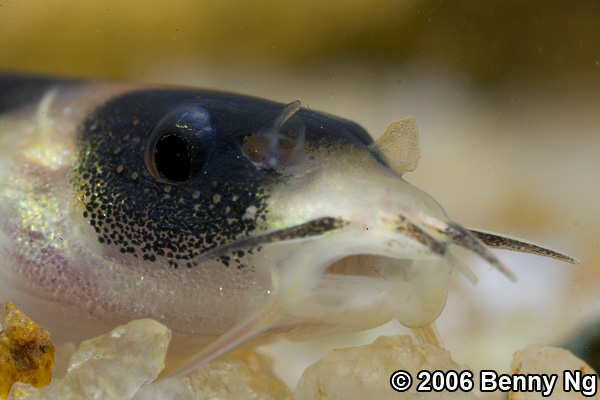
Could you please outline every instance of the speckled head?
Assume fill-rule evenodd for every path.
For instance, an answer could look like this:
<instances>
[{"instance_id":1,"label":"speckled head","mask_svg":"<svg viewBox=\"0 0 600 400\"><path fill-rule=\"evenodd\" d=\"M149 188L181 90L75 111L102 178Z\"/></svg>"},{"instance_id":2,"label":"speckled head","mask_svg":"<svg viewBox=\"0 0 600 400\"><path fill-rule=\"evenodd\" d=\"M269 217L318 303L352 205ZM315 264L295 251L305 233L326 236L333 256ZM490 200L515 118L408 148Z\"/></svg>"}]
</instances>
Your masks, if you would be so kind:
<instances>
[{"instance_id":1,"label":"speckled head","mask_svg":"<svg viewBox=\"0 0 600 400\"><path fill-rule=\"evenodd\" d=\"M289 170L266 164L256 158L262 141L270 141L264 129L283 112L283 105L257 99L220 93L177 90L143 90L126 94L108 102L88 117L81 130L79 158L72 175L72 182L84 207L83 216L94 228L107 253L131 262L142 260L157 266L192 266L194 257L269 225L267 218L267 201L275 186L285 185L290 178ZM368 134L357 125L303 109L294 117L302 123L308 147L351 145L366 147L370 141ZM225 266L245 267L239 261L243 249L234 254L220 257Z\"/></svg>"},{"instance_id":2,"label":"speckled head","mask_svg":"<svg viewBox=\"0 0 600 400\"><path fill-rule=\"evenodd\" d=\"M487 246L510 248L574 261L568 257L521 241L479 231L470 231L450 221L441 206L424 192L404 181L402 174L415 168L418 157L416 128L410 119L392 125L376 143L357 124L301 108L297 101L284 105L244 96L198 90L165 89L116 84L0 77L0 300L14 300L55 333L62 330L71 336L94 325L101 329L145 316L159 320L183 336L218 338L182 371L187 371L218 356L270 328L296 331L307 325L309 334L367 329L395 319L436 341L430 326L444 308L450 273L455 266L475 281L473 273L454 256L453 246L464 246L514 278Z\"/></svg>"}]
</instances>

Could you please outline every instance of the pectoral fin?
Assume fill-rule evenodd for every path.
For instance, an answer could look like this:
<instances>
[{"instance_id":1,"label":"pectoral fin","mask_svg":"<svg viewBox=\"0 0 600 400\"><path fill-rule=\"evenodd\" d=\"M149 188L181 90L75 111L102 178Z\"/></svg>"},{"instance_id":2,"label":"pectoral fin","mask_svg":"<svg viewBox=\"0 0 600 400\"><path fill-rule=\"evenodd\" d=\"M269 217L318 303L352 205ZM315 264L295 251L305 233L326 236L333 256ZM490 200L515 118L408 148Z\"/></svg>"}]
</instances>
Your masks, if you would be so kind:
<instances>
[{"instance_id":1,"label":"pectoral fin","mask_svg":"<svg viewBox=\"0 0 600 400\"><path fill-rule=\"evenodd\" d=\"M420 152L417 126L414 117L410 116L401 120L393 122L389 125L385 133L372 144L369 147L383 158L394 172L401 174L412 171L416 168L420 157Z\"/></svg>"}]
</instances>

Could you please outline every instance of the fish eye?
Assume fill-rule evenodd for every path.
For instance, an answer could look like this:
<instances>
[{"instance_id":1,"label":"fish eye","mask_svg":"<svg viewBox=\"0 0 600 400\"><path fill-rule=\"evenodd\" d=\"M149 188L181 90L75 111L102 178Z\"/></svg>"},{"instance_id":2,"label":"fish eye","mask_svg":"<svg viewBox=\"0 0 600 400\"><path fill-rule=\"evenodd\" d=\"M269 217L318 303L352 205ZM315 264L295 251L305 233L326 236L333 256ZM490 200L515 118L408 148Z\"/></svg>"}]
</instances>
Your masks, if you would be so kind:
<instances>
[{"instance_id":1,"label":"fish eye","mask_svg":"<svg viewBox=\"0 0 600 400\"><path fill-rule=\"evenodd\" d=\"M170 183L178 183L187 181L195 177L200 171L205 162L207 157L214 148L216 143L216 134L208 112L201 107L188 105L176 108L167 113L151 130L147 138L145 149L145 163L150 174L160 181Z\"/></svg>"}]
</instances>

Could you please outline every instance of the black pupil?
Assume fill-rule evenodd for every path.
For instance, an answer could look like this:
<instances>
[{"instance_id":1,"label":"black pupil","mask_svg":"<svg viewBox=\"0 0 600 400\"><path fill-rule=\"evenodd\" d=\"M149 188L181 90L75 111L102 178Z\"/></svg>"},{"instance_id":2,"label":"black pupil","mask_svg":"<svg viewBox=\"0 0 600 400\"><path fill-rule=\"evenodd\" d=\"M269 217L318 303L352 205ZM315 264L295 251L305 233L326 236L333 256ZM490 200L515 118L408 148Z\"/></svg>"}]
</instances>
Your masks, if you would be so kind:
<instances>
[{"instance_id":1,"label":"black pupil","mask_svg":"<svg viewBox=\"0 0 600 400\"><path fill-rule=\"evenodd\" d=\"M192 162L188 147L185 141L175 134L167 134L158 140L155 147L154 158L156 169L163 178L171 181L182 182L191 178Z\"/></svg>"}]
</instances>

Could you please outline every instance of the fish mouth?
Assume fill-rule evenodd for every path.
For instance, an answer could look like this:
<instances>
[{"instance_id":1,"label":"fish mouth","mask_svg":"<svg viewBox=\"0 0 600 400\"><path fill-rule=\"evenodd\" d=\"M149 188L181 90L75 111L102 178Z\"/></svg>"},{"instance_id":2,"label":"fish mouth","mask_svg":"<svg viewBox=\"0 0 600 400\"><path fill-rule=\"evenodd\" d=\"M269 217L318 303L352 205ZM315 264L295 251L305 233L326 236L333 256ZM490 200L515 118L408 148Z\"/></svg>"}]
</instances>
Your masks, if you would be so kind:
<instances>
[{"instance_id":1,"label":"fish mouth","mask_svg":"<svg viewBox=\"0 0 600 400\"><path fill-rule=\"evenodd\" d=\"M573 263L573 259L560 253L516 239L482 231L470 230L452 222L446 222L428 215L420 225L411 221L404 216L400 215L395 222L393 231L411 239L423 246L426 253L430 253L449 260L471 283L476 283L477 279L473 272L467 267L459 263L454 259L449 250L450 245L460 246L479 256L496 268L511 280L516 281L516 275L498 259L490 250L488 246L532 253L561 259ZM257 235L244 237L205 252L193 260L192 264L196 265L208 260L222 257L237 251L258 248L275 243L283 243L297 241L306 241L332 234L352 224L342 218L330 217L322 217L291 227L277 230ZM349 263L344 262L345 258L335 261L326 269L325 273L336 275L347 275L348 268L344 264L349 264L363 272L358 275L365 276L371 275L375 277L382 275L372 263L360 266L374 254L366 253L349 256L353 261ZM364 227L367 232L370 228Z\"/></svg>"},{"instance_id":2,"label":"fish mouth","mask_svg":"<svg viewBox=\"0 0 600 400\"><path fill-rule=\"evenodd\" d=\"M376 326L395 318L408 327L417 328L427 325L437 318L445 305L448 281L453 268L458 269L472 284L477 282L476 274L454 252L454 247L461 247L478 256L497 269L513 282L517 276L492 252L491 247L507 249L547 256L574 263L571 257L519 239L465 228L458 224L427 214L417 221L402 215L384 218L385 224L372 228L361 226L340 217L321 217L294 226L242 238L204 253L195 259L195 263L224 256L240 250L259 249L262 256L273 261L273 282L272 297L276 299L276 308L286 316L287 325L322 325L328 321L333 325L352 325L354 320L364 327L366 318L372 320L368 325Z\"/></svg>"},{"instance_id":3,"label":"fish mouth","mask_svg":"<svg viewBox=\"0 0 600 400\"><path fill-rule=\"evenodd\" d=\"M389 229L368 229L341 218L323 217L289 227L243 238L204 253L193 261L198 262L219 257L238 250L262 247L261 254L274 258L273 287L266 304L167 376L183 376L196 368L225 354L249 339L275 326L285 326L286 321L320 325L327 322L335 326L350 326L361 330L380 325L394 318L426 336L445 305L448 282L454 266L473 282L477 282L474 273L453 254L454 247L463 247L483 259L514 281L515 275L491 252L490 247L507 249L550 257L573 263L578 261L558 252L518 239L487 232L467 229L455 223L426 215L419 222L399 215L386 224Z\"/></svg>"},{"instance_id":4,"label":"fish mouth","mask_svg":"<svg viewBox=\"0 0 600 400\"><path fill-rule=\"evenodd\" d=\"M477 282L474 273L454 255L452 247L457 245L466 248L480 256L503 272L511 279L516 279L513 273L472 233L456 224L429 217L420 222L413 221L404 216L385 218L385 225L369 228L358 225L339 217L321 217L290 227L242 238L204 253L195 259L195 263L226 256L239 250L260 249L257 254L272 261L272 297L280 314L285 314L285 321L279 323L288 326L329 324L350 326L357 323L364 326L366 319L372 320L367 325L376 326L395 318L408 327L424 326L436 319L444 307L451 268L456 267L472 282Z\"/></svg>"}]
</instances>

